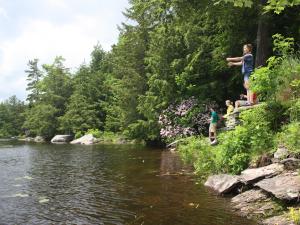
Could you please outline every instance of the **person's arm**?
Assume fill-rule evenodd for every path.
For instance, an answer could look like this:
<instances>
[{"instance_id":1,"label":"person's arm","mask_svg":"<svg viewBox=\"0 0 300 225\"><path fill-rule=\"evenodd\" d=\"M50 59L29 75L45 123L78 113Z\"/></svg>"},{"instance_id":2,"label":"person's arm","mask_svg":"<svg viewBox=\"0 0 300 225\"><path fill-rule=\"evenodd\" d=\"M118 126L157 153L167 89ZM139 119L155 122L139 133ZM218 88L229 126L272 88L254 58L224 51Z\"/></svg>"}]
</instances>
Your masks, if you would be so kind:
<instances>
[{"instance_id":1,"label":"person's arm","mask_svg":"<svg viewBox=\"0 0 300 225\"><path fill-rule=\"evenodd\" d=\"M232 67L230 66L242 66L243 62L241 61L239 62L230 62L229 61L228 66Z\"/></svg>"},{"instance_id":2,"label":"person's arm","mask_svg":"<svg viewBox=\"0 0 300 225\"><path fill-rule=\"evenodd\" d=\"M229 62L238 62L242 61L243 57L235 57L231 58L229 57L225 59Z\"/></svg>"},{"instance_id":3,"label":"person's arm","mask_svg":"<svg viewBox=\"0 0 300 225\"><path fill-rule=\"evenodd\" d=\"M240 99L247 99L247 95L241 94L240 95Z\"/></svg>"}]
</instances>

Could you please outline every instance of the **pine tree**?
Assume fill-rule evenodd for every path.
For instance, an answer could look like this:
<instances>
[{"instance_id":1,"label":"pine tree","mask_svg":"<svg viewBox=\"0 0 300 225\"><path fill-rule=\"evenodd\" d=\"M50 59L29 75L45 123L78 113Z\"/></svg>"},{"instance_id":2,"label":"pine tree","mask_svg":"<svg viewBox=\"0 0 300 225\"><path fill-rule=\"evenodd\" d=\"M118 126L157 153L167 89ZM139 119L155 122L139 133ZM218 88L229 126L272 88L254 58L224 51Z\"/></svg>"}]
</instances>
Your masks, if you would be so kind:
<instances>
[{"instance_id":1,"label":"pine tree","mask_svg":"<svg viewBox=\"0 0 300 225\"><path fill-rule=\"evenodd\" d=\"M40 93L38 85L41 79L42 75L42 73L38 67L38 59L33 59L35 60L29 60L28 64L29 69L25 70L25 73L29 74L27 76L28 85L27 83L27 86L26 91L30 92L29 93L26 100L28 101L30 106L34 103L38 101L39 101L40 95Z\"/></svg>"}]
</instances>

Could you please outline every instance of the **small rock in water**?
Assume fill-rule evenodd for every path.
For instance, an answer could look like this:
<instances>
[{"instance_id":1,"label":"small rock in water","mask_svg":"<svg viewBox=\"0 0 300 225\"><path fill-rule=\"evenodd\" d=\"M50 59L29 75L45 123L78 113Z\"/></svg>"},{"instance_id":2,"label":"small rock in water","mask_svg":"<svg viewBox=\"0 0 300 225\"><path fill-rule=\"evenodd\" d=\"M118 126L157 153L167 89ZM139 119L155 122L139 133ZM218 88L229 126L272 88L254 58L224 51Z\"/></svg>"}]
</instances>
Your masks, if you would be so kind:
<instances>
[{"instance_id":1,"label":"small rock in water","mask_svg":"<svg viewBox=\"0 0 300 225\"><path fill-rule=\"evenodd\" d=\"M14 197L19 197L24 198L25 197L29 197L29 195L27 194L18 193L13 196Z\"/></svg>"},{"instance_id":2,"label":"small rock in water","mask_svg":"<svg viewBox=\"0 0 300 225\"><path fill-rule=\"evenodd\" d=\"M17 180L22 180L23 179L32 180L33 178L29 176L25 176L23 177L18 177L14 179Z\"/></svg>"},{"instance_id":3,"label":"small rock in water","mask_svg":"<svg viewBox=\"0 0 300 225\"><path fill-rule=\"evenodd\" d=\"M49 202L49 199L48 199L44 197L40 197L39 199L39 203L42 203L40 204L45 203Z\"/></svg>"}]
</instances>

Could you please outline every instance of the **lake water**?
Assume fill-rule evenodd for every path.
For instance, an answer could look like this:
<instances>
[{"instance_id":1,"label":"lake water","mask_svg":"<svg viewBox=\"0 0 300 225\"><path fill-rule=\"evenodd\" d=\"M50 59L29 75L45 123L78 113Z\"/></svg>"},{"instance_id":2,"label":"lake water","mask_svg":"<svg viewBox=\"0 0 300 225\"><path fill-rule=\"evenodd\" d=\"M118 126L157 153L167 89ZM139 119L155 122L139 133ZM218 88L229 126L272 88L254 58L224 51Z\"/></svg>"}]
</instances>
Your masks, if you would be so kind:
<instances>
[{"instance_id":1,"label":"lake water","mask_svg":"<svg viewBox=\"0 0 300 225\"><path fill-rule=\"evenodd\" d=\"M201 184L197 184L197 178L192 175L181 175L188 169L183 167L181 162L174 153L132 145L107 145L85 146L39 144L26 144L18 142L0 141L0 225L21 224L100 224L157 225L161 224L166 225L252 225L256 224L232 213L227 199L220 198L208 192Z\"/></svg>"}]
</instances>

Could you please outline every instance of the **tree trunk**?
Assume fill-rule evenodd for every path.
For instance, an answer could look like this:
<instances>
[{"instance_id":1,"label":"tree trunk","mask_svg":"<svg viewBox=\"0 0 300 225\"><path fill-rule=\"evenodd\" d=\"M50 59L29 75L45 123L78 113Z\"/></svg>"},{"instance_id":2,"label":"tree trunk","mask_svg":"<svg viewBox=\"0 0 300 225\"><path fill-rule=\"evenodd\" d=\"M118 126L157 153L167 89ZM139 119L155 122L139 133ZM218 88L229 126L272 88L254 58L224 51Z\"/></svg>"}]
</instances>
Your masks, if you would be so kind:
<instances>
[{"instance_id":1,"label":"tree trunk","mask_svg":"<svg viewBox=\"0 0 300 225\"><path fill-rule=\"evenodd\" d=\"M271 43L270 36L270 31L269 33L270 25L268 15L262 13L263 9L259 10L261 11L259 17L257 35L257 46L256 55L255 66L256 68L262 66L266 65L266 61L270 55L270 41ZM261 0L261 7L262 7L266 4L266 0Z\"/></svg>"}]
</instances>

